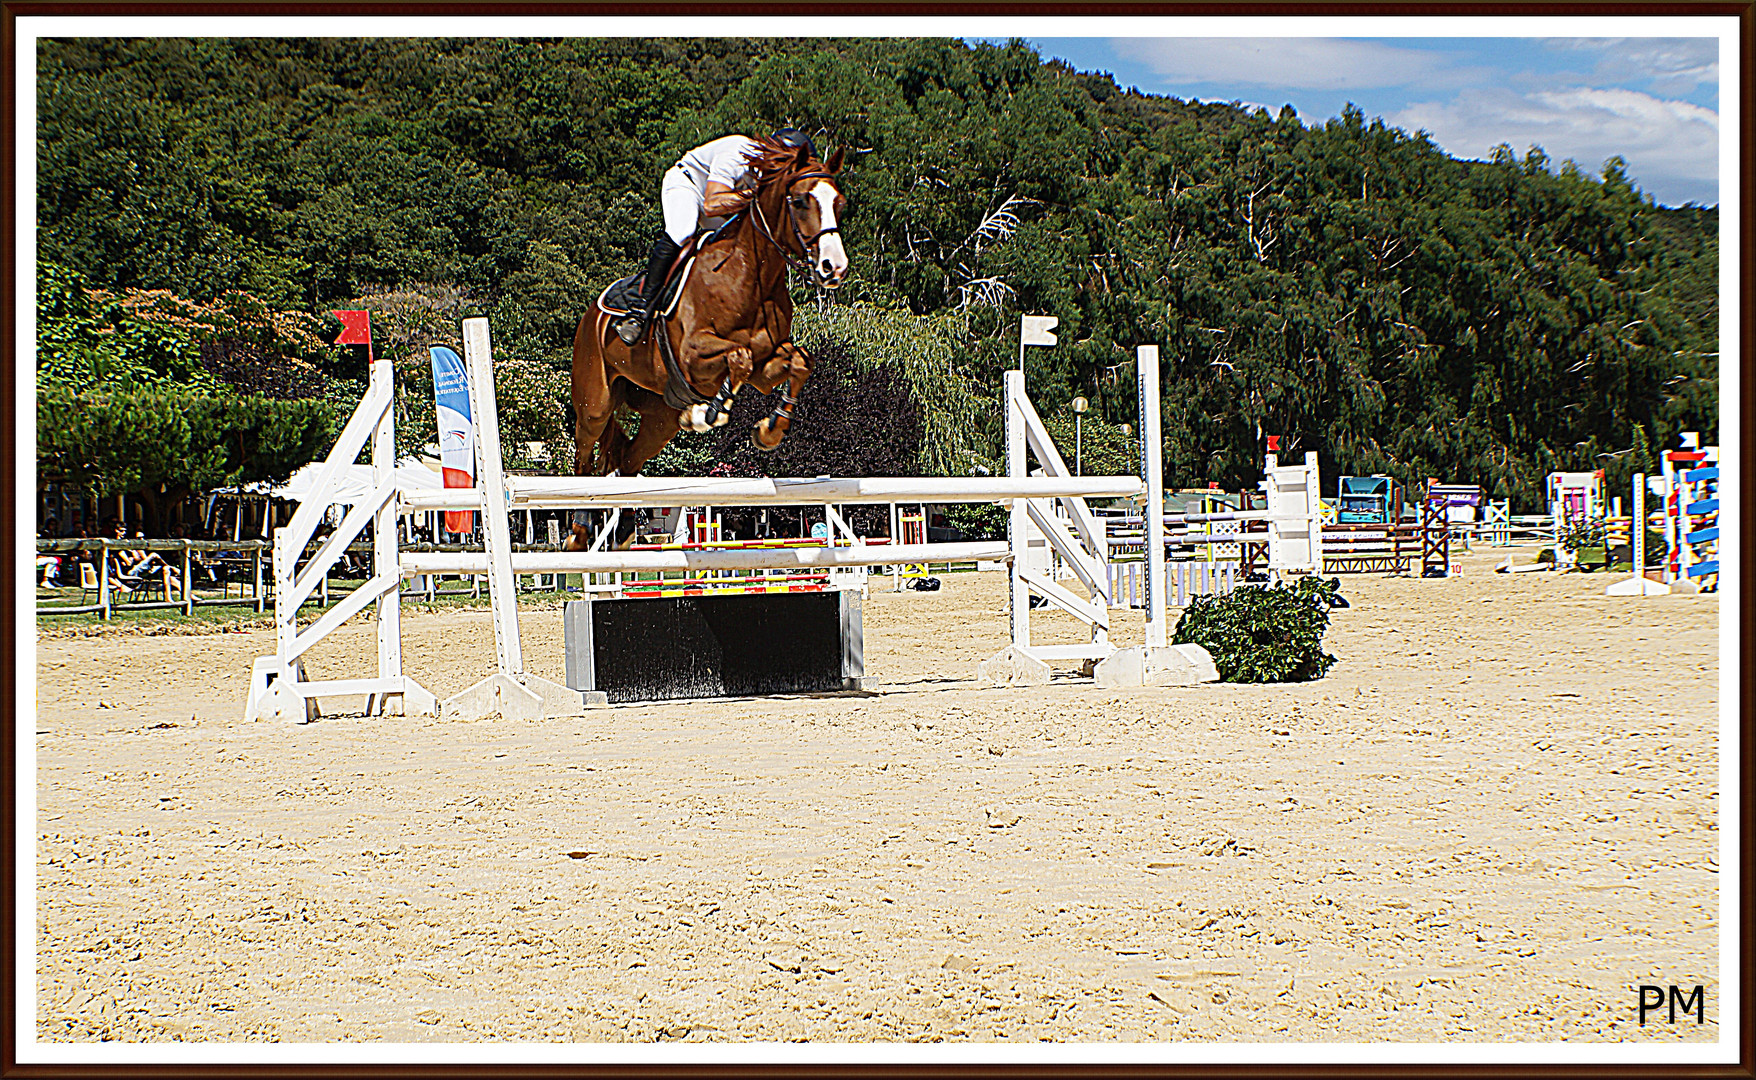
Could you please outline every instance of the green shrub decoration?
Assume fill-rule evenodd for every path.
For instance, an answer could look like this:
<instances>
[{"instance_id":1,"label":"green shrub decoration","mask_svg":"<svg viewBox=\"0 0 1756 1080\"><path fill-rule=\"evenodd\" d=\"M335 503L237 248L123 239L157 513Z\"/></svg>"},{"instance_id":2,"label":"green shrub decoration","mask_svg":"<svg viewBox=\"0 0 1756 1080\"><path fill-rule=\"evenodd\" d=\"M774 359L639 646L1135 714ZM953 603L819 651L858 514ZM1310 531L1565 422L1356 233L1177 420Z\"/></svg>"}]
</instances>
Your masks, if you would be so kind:
<instances>
[{"instance_id":1,"label":"green shrub decoration","mask_svg":"<svg viewBox=\"0 0 1756 1080\"><path fill-rule=\"evenodd\" d=\"M1558 541L1561 548L1569 552L1575 552L1584 547L1597 547L1605 545L1607 530L1605 523L1600 520L1595 521L1582 519L1566 522L1558 530Z\"/></svg>"},{"instance_id":2,"label":"green shrub decoration","mask_svg":"<svg viewBox=\"0 0 1756 1080\"><path fill-rule=\"evenodd\" d=\"M1322 677L1337 658L1323 652L1320 646L1340 584L1337 578L1302 577L1290 588L1278 582L1273 586L1245 585L1222 597L1202 596L1194 597L1175 627L1172 644L1200 644L1210 653L1222 681L1243 683L1308 681Z\"/></svg>"}]
</instances>

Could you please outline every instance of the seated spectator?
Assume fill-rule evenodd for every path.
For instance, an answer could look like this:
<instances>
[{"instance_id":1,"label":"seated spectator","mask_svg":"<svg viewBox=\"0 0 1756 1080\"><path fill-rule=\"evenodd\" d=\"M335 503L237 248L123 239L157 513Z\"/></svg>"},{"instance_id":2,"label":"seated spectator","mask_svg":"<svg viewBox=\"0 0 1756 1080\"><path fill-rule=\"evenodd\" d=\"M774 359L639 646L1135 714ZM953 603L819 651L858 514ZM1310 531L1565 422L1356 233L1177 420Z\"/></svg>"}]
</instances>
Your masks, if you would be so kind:
<instances>
[{"instance_id":1,"label":"seated spectator","mask_svg":"<svg viewBox=\"0 0 1756 1080\"><path fill-rule=\"evenodd\" d=\"M133 590L125 580L145 555L141 551L111 546L108 550L108 575L110 588L126 593ZM115 517L108 517L104 522L103 536L110 541L127 541L126 525Z\"/></svg>"},{"instance_id":2,"label":"seated spectator","mask_svg":"<svg viewBox=\"0 0 1756 1080\"><path fill-rule=\"evenodd\" d=\"M190 572L194 578L206 578L211 584L217 584L221 581L216 567L205 557L207 553L200 549L192 548L189 553ZM196 539L185 525L179 523L172 526L169 538L174 540Z\"/></svg>"},{"instance_id":3,"label":"seated spectator","mask_svg":"<svg viewBox=\"0 0 1756 1080\"><path fill-rule=\"evenodd\" d=\"M79 530L76 537L80 542L70 554L67 567L70 579L76 575L83 581L83 572L78 568L82 565L95 567L97 563L96 557L93 552L95 546L89 537L84 534L83 530Z\"/></svg>"},{"instance_id":4,"label":"seated spectator","mask_svg":"<svg viewBox=\"0 0 1756 1080\"><path fill-rule=\"evenodd\" d=\"M55 588L61 585L63 557L56 553L39 552L36 557L36 567L40 573L39 588ZM43 525L39 532L39 538L46 540L60 539L58 518L51 514L44 519Z\"/></svg>"},{"instance_id":5,"label":"seated spectator","mask_svg":"<svg viewBox=\"0 0 1756 1080\"><path fill-rule=\"evenodd\" d=\"M122 584L129 589L138 588L145 584L149 576L155 576L165 571L169 571L169 581L173 590L180 589L180 576L176 568L170 566L158 552L141 549L129 553L135 556L131 564L121 575ZM143 532L135 531L133 538L140 541L146 540Z\"/></svg>"}]
</instances>

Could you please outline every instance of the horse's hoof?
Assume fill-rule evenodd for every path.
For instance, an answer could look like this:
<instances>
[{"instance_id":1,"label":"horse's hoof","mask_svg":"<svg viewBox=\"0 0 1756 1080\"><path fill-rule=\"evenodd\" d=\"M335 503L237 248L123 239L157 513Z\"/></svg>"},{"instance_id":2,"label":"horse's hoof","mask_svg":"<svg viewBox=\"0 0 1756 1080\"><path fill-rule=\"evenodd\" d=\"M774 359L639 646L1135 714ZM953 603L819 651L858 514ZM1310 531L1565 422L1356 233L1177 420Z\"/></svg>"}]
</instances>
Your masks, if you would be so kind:
<instances>
[{"instance_id":1,"label":"horse's hoof","mask_svg":"<svg viewBox=\"0 0 1756 1080\"><path fill-rule=\"evenodd\" d=\"M714 425L706 419L708 406L701 404L696 404L685 409L682 418L682 427L692 432L703 432L711 430Z\"/></svg>"},{"instance_id":2,"label":"horse's hoof","mask_svg":"<svg viewBox=\"0 0 1756 1080\"><path fill-rule=\"evenodd\" d=\"M771 453L778 449L781 438L777 437L773 445L767 445L762 441L765 425L760 422L753 426L751 437L752 442L756 449L765 453Z\"/></svg>"}]
</instances>

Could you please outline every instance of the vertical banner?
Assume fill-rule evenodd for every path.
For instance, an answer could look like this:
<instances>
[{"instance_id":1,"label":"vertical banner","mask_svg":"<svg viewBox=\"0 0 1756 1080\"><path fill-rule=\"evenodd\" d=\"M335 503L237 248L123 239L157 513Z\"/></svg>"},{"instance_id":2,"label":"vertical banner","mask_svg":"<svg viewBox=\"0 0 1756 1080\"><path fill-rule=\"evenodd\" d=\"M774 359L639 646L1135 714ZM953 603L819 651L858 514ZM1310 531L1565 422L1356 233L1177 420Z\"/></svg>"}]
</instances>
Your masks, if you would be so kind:
<instances>
[{"instance_id":1,"label":"vertical banner","mask_svg":"<svg viewBox=\"0 0 1756 1080\"><path fill-rule=\"evenodd\" d=\"M474 486L476 451L475 427L472 420L467 371L461 357L449 347L433 346L430 350L433 369L438 436L444 488L470 488ZM471 533L474 528L474 511L446 511L444 528L454 533Z\"/></svg>"},{"instance_id":2,"label":"vertical banner","mask_svg":"<svg viewBox=\"0 0 1756 1080\"><path fill-rule=\"evenodd\" d=\"M1057 344L1056 335L1052 332L1058 323L1058 317L1023 315L1021 319L1021 325L1019 359L1019 372L1024 372L1025 345L1052 346Z\"/></svg>"}]
</instances>

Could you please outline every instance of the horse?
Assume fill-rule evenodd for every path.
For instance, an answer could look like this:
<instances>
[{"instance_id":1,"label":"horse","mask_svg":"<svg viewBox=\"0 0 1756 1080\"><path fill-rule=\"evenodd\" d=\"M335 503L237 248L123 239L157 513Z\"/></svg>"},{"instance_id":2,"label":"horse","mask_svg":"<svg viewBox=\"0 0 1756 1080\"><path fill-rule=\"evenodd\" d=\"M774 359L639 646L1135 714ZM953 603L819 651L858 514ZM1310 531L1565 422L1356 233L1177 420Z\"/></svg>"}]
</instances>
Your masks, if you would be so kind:
<instances>
[{"instance_id":1,"label":"horse","mask_svg":"<svg viewBox=\"0 0 1756 1080\"><path fill-rule=\"evenodd\" d=\"M816 285L830 290L842 285L849 263L838 231L846 200L836 183L843 152L837 149L826 163L767 139L758 139L753 159L754 199L712 234L698 233L685 248L672 275L686 275L667 311L662 299L649 332L633 347L623 343L613 326L627 311L610 310L613 285L580 320L575 334L570 407L576 440L575 475L635 475L681 429L705 431L725 424L734 395L746 384L767 395L785 382L773 411L753 427L751 439L763 452L776 449L793 422L792 410L812 367L811 356L791 340L793 305L786 283L789 265L805 270ZM614 414L625 406L641 416L638 431L631 439Z\"/></svg>"}]
</instances>

